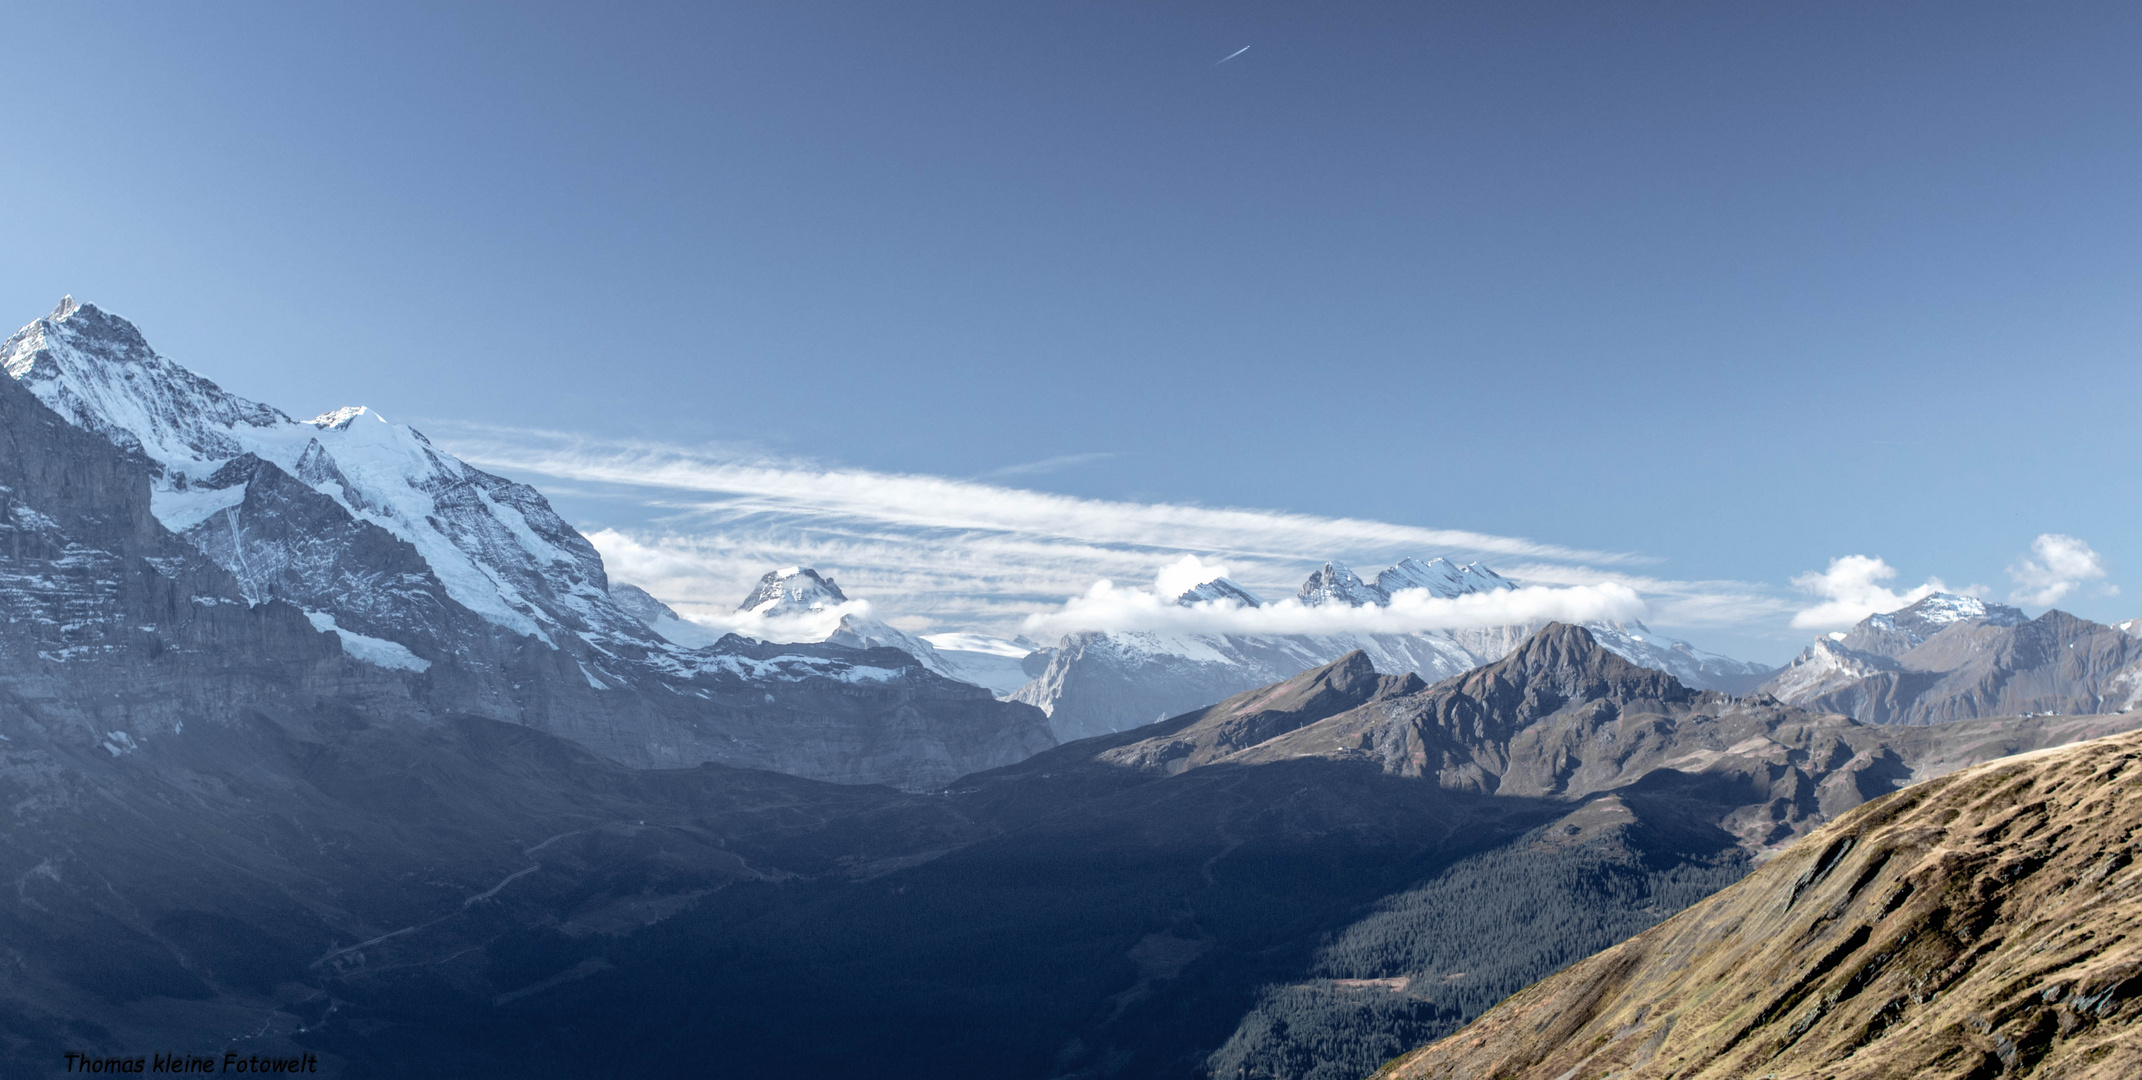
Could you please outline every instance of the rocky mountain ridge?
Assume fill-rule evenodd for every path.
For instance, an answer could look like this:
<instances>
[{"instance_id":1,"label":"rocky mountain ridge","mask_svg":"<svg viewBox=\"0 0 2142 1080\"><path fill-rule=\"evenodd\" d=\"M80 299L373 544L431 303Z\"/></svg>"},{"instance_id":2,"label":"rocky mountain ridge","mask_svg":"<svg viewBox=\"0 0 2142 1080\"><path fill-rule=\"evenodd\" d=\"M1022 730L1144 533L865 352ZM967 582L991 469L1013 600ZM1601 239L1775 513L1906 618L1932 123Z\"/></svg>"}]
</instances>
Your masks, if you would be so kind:
<instances>
[{"instance_id":1,"label":"rocky mountain ridge","mask_svg":"<svg viewBox=\"0 0 2142 1080\"><path fill-rule=\"evenodd\" d=\"M1666 673L1637 665L1605 648L1587 627L1551 623L1502 659L1437 683L1377 673L1364 652L1352 653L1317 669L1145 728L1070 743L989 776L1063 770L1077 760L1168 775L1221 764L1245 766L1303 758L1366 764L1390 775L1422 779L1444 789L1490 795L1582 799L1669 772L1734 778L1731 789L1749 794L1743 810L1718 822L1752 853L1766 851L1868 798L1991 756L2064 743L2142 723L2142 715L2017 718L1946 724L1922 731L1873 725L1784 705L1764 695L1738 696L1689 688Z\"/></svg>"},{"instance_id":2,"label":"rocky mountain ridge","mask_svg":"<svg viewBox=\"0 0 2142 1080\"><path fill-rule=\"evenodd\" d=\"M981 805L1016 797L1062 802L1132 800L1148 815L1195 791L1238 793L1310 774L1385 778L1397 798L1446 800L1444 814L1488 814L1493 806L1517 815L1478 871L1454 866L1327 935L1293 978L1269 984L1203 1064L1211 1075L1342 1080L1364 1074L1409 1045L1405 1035L1443 1033L1537 975L1585 954L1557 951L1576 941L1610 942L1668 913L1651 906L1719 885L1865 800L1992 758L2142 726L2142 715L1989 719L1916 727L1883 727L1784 706L1769 698L1695 690L1605 650L1585 627L1544 628L1500 661L1431 685L1409 676L1380 676L1362 653L1156 725L1070 743L1016 765L965 780L958 788ZM1442 922L1483 901L1535 914L1478 928L1499 943L1486 951L1518 962L1488 964L1478 951L1461 966L1433 967L1469 950L1443 941ZM1502 881L1527 881L1540 892L1491 896ZM1492 898L1461 900L1456 890L1488 891Z\"/></svg>"}]
</instances>

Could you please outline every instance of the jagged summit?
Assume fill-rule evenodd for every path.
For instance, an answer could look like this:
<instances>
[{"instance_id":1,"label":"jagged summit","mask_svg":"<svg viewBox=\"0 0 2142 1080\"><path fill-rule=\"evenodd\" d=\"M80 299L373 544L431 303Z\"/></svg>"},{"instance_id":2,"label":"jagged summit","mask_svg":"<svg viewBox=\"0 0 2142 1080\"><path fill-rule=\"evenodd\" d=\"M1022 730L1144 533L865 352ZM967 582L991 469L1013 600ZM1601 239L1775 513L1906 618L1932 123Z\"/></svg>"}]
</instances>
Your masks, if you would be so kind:
<instances>
[{"instance_id":1,"label":"jagged summit","mask_svg":"<svg viewBox=\"0 0 2142 1080\"><path fill-rule=\"evenodd\" d=\"M26 326L0 344L0 366L66 419L169 467L192 462L195 474L206 475L200 465L223 462L249 449L236 432L278 428L292 422L282 411L227 393L212 382L155 353L134 325L91 304L78 304L69 296L49 315Z\"/></svg>"},{"instance_id":2,"label":"jagged summit","mask_svg":"<svg viewBox=\"0 0 2142 1080\"><path fill-rule=\"evenodd\" d=\"M1500 660L1458 678L1462 691L1478 696L1492 696L1505 689L1529 698L1544 696L1584 700L1629 700L1637 698L1666 701L1686 701L1697 694L1665 671L1639 666L1602 645L1590 630L1580 625L1549 623Z\"/></svg>"},{"instance_id":3,"label":"jagged summit","mask_svg":"<svg viewBox=\"0 0 2142 1080\"><path fill-rule=\"evenodd\" d=\"M1313 606L1335 603L1351 606L1378 605L1388 602L1388 597L1374 587L1365 582L1345 565L1334 561L1328 562L1310 575L1297 594L1301 602Z\"/></svg>"},{"instance_id":4,"label":"jagged summit","mask_svg":"<svg viewBox=\"0 0 2142 1080\"><path fill-rule=\"evenodd\" d=\"M849 601L834 580L811 568L792 566L770 571L762 576L756 587L739 605L737 610L775 617L821 611Z\"/></svg>"},{"instance_id":5,"label":"jagged summit","mask_svg":"<svg viewBox=\"0 0 2142 1080\"><path fill-rule=\"evenodd\" d=\"M314 427L324 429L346 429L360 418L368 415L383 422L384 420L364 406L347 406L324 413L307 421Z\"/></svg>"},{"instance_id":6,"label":"jagged summit","mask_svg":"<svg viewBox=\"0 0 2142 1080\"><path fill-rule=\"evenodd\" d=\"M992 663L972 655L961 657L940 650L925 638L903 631L869 614L866 603L852 602L832 577L809 567L789 566L767 572L735 610L785 623L768 629L784 634L783 640L813 640L852 649L896 649L918 660L926 669L948 678L1006 693L1018 687L1017 677L1006 679L1000 669L1010 665ZM660 632L674 635L679 624L656 617L647 621Z\"/></svg>"},{"instance_id":7,"label":"jagged summit","mask_svg":"<svg viewBox=\"0 0 2142 1080\"><path fill-rule=\"evenodd\" d=\"M1311 574L1297 594L1301 602L1314 606L1337 602L1351 606L1388 605L1396 593L1412 589L1424 589L1437 598L1449 599L1468 594L1516 588L1514 584L1480 563L1457 564L1440 557L1425 562L1407 557L1378 573L1373 583L1366 582L1341 562L1328 562Z\"/></svg>"}]
</instances>

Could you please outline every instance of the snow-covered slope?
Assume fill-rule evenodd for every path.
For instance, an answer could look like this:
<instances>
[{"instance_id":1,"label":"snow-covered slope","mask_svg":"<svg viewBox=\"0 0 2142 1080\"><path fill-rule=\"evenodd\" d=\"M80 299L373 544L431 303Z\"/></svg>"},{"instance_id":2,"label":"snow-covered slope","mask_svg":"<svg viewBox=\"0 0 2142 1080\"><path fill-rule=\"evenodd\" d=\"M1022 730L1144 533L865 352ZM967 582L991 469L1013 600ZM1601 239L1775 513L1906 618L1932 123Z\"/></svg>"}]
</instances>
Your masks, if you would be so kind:
<instances>
[{"instance_id":1,"label":"snow-covered slope","mask_svg":"<svg viewBox=\"0 0 2142 1080\"><path fill-rule=\"evenodd\" d=\"M1842 644L1839 637L1826 636L1817 640L1761 687L1764 691L1787 703L1809 701L1878 675L1899 670L1894 661L1886 657L1853 650Z\"/></svg>"},{"instance_id":2,"label":"snow-covered slope","mask_svg":"<svg viewBox=\"0 0 2142 1080\"><path fill-rule=\"evenodd\" d=\"M792 566L767 572L735 610L755 617L759 628L753 635L780 641L817 641L854 649L890 648L900 650L941 676L990 689L993 694L1005 696L1027 680L1019 661L1030 648L1010 656L1008 663L1002 649L940 649L928 639L902 631L869 614L869 605L849 599L834 579L810 567ZM693 646L718 640L719 632L679 618L673 610L635 586L618 585L611 588L612 597L642 622L670 641Z\"/></svg>"},{"instance_id":3,"label":"snow-covered slope","mask_svg":"<svg viewBox=\"0 0 2142 1080\"><path fill-rule=\"evenodd\" d=\"M155 464L152 511L173 532L236 527L231 513L243 499L250 476L225 469L246 456L269 462L339 504L348 513L411 545L455 602L504 629L552 643L559 632L644 638L645 632L610 601L600 557L533 489L481 472L438 450L420 433L360 407L341 408L304 421L227 392L153 351L131 323L70 299L0 345L5 371L66 419L146 456ZM252 592L265 585L240 564L232 568Z\"/></svg>"},{"instance_id":4,"label":"snow-covered slope","mask_svg":"<svg viewBox=\"0 0 2142 1080\"><path fill-rule=\"evenodd\" d=\"M935 648L937 654L958 670L961 679L989 689L1001 698L1007 697L1031 679L1032 673L1027 670L1027 658L1041 647L1022 636L1008 640L981 634L954 632L922 636Z\"/></svg>"}]
</instances>

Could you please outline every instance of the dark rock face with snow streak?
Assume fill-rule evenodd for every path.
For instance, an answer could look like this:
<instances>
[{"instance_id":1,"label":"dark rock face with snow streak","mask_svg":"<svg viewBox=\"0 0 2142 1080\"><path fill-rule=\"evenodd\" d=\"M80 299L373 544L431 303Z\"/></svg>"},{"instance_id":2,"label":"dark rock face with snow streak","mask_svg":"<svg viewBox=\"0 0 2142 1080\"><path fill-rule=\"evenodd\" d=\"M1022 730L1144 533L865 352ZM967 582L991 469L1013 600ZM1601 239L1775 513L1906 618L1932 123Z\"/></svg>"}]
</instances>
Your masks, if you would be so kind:
<instances>
[{"instance_id":1,"label":"dark rock face with snow streak","mask_svg":"<svg viewBox=\"0 0 2142 1080\"><path fill-rule=\"evenodd\" d=\"M676 646L614 600L599 554L532 489L472 468L431 445L421 434L360 409L343 409L304 423L233 395L153 352L131 323L71 300L0 345L14 410L38 418L13 433L26 454L83 453L87 437L110 449L105 468L132 472L130 495L97 511L152 544L222 571L219 603L281 611L302 638L340 641L342 653L425 715L464 713L537 727L634 766L681 766L710 761L838 781L924 788L972 771L1021 759L1054 743L1039 713L933 673L899 651L822 646L763 647L737 638L698 649ZM59 670L53 678L80 684L84 670ZM43 651L72 663L88 653ZM45 513L25 496L25 513Z\"/></svg>"},{"instance_id":2,"label":"dark rock face with snow streak","mask_svg":"<svg viewBox=\"0 0 2142 1080\"><path fill-rule=\"evenodd\" d=\"M366 665L348 664L334 637L320 635L297 607L281 602L249 604L232 576L155 522L149 513L149 480L141 458L66 423L12 381L0 381L0 612L0 691L11 719L118 756L192 720L311 694L402 697L399 681Z\"/></svg>"}]
</instances>

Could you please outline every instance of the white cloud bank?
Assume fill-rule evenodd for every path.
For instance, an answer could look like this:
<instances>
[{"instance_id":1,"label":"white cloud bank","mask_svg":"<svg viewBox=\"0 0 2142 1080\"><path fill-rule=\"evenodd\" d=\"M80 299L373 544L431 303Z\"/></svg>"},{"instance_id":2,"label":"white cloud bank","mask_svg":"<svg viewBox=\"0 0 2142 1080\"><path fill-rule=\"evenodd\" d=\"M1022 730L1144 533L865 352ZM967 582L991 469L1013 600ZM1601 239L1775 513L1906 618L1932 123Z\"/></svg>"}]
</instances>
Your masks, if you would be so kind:
<instances>
[{"instance_id":1,"label":"white cloud bank","mask_svg":"<svg viewBox=\"0 0 2142 1080\"><path fill-rule=\"evenodd\" d=\"M2053 605L2082 584L2106 578L2109 572L2100 555L2082 540L2062 534L2046 533L2038 536L2031 545L2031 555L2019 558L2007 571L2018 587L2011 596L2012 602L2031 605ZM2109 585L2105 587L2108 595L2117 594L2117 588Z\"/></svg>"},{"instance_id":2,"label":"white cloud bank","mask_svg":"<svg viewBox=\"0 0 2142 1080\"><path fill-rule=\"evenodd\" d=\"M1440 599L1424 589L1399 590L1385 606L1306 605L1291 597L1253 608L1228 598L1183 605L1171 599L1198 581L1179 587L1182 570L1179 565L1162 570L1156 590L1122 588L1104 579L1053 611L1028 616L1022 627L1029 634L1054 635L1076 631L1131 630L1194 634L1275 635L1312 634L1398 634L1547 622L1626 621L1643 617L1647 607L1634 589L1616 583L1565 587L1530 586Z\"/></svg>"},{"instance_id":3,"label":"white cloud bank","mask_svg":"<svg viewBox=\"0 0 2142 1080\"><path fill-rule=\"evenodd\" d=\"M1792 578L1793 585L1823 601L1795 613L1790 624L1798 629L1828 629L1848 627L1872 614L1892 611L1905 607L1930 594L1948 589L1939 578L1932 578L1915 588L1899 594L1881 583L1894 579L1898 573L1881 558L1855 554L1832 559L1825 571L1811 571Z\"/></svg>"}]
</instances>

